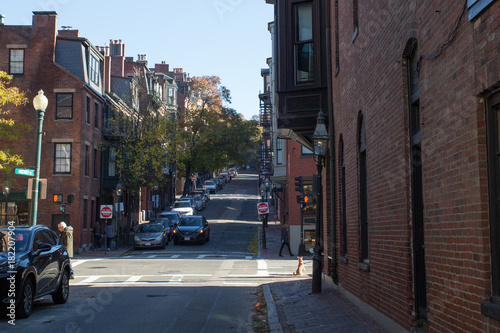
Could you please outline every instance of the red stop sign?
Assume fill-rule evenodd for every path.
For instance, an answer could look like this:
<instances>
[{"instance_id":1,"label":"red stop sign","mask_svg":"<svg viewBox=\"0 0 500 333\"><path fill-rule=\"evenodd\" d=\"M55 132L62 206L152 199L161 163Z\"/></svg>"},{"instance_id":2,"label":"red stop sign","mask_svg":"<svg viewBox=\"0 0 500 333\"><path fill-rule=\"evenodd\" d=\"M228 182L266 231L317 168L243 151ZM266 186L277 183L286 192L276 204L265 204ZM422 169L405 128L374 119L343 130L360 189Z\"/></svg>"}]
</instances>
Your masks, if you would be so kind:
<instances>
[{"instance_id":1,"label":"red stop sign","mask_svg":"<svg viewBox=\"0 0 500 333\"><path fill-rule=\"evenodd\" d=\"M106 219L108 219L112 217L112 207L108 205L102 205L101 208L100 212L101 218Z\"/></svg>"},{"instance_id":2,"label":"red stop sign","mask_svg":"<svg viewBox=\"0 0 500 333\"><path fill-rule=\"evenodd\" d=\"M268 214L269 212L269 207L267 202L260 202L262 203L258 203L257 209L258 209L259 214Z\"/></svg>"},{"instance_id":3,"label":"red stop sign","mask_svg":"<svg viewBox=\"0 0 500 333\"><path fill-rule=\"evenodd\" d=\"M196 181L197 179L197 177L196 176L192 176L192 181Z\"/></svg>"}]
</instances>

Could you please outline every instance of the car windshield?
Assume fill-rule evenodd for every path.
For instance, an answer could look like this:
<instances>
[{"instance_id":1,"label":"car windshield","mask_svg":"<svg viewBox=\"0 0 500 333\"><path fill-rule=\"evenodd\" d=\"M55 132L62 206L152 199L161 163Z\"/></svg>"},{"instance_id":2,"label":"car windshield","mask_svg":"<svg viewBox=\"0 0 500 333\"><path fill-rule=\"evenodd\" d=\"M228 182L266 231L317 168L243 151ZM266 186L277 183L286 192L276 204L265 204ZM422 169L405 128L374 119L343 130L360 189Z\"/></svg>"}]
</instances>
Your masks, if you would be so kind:
<instances>
[{"instance_id":1,"label":"car windshield","mask_svg":"<svg viewBox=\"0 0 500 333\"><path fill-rule=\"evenodd\" d=\"M162 226L160 225L142 224L144 225L140 225L138 229L137 230L138 233L157 233L162 232Z\"/></svg>"},{"instance_id":2,"label":"car windshield","mask_svg":"<svg viewBox=\"0 0 500 333\"><path fill-rule=\"evenodd\" d=\"M179 225L180 226L202 226L202 219L198 217L184 217L180 220Z\"/></svg>"},{"instance_id":3,"label":"car windshield","mask_svg":"<svg viewBox=\"0 0 500 333\"><path fill-rule=\"evenodd\" d=\"M170 220L167 218L163 218L161 219L151 220L150 223L159 223L163 225L165 227L169 227L170 225Z\"/></svg>"},{"instance_id":4,"label":"car windshield","mask_svg":"<svg viewBox=\"0 0 500 333\"><path fill-rule=\"evenodd\" d=\"M190 202L186 201L178 201L180 202L175 202L174 204L174 208L190 208L191 206Z\"/></svg>"},{"instance_id":5,"label":"car windshield","mask_svg":"<svg viewBox=\"0 0 500 333\"><path fill-rule=\"evenodd\" d=\"M206 180L205 185L215 185L214 181L207 181Z\"/></svg>"},{"instance_id":6,"label":"car windshield","mask_svg":"<svg viewBox=\"0 0 500 333\"><path fill-rule=\"evenodd\" d=\"M4 229L5 230L0 230L0 254L11 252L23 252L28 249L29 239L30 232L28 230L18 229L11 230L11 232L9 235L9 231ZM12 246L14 248L8 248Z\"/></svg>"},{"instance_id":7,"label":"car windshield","mask_svg":"<svg viewBox=\"0 0 500 333\"><path fill-rule=\"evenodd\" d=\"M173 213L169 214L163 214L167 217L173 222L177 222L179 221L179 217L177 213Z\"/></svg>"}]
</instances>

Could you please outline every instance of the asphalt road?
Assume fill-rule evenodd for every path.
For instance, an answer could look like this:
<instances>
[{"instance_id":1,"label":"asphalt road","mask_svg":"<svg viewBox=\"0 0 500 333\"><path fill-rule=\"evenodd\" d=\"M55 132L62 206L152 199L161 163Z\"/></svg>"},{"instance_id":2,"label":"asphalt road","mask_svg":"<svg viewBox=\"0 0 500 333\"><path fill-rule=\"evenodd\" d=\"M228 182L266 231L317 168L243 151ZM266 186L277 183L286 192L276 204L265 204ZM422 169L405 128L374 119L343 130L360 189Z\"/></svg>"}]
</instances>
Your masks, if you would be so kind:
<instances>
[{"instance_id":1,"label":"asphalt road","mask_svg":"<svg viewBox=\"0 0 500 333\"><path fill-rule=\"evenodd\" d=\"M258 232L260 224L256 213L257 195L257 174L240 174L220 192L214 195L205 210L199 213L206 216L211 225L211 240L205 244L168 245L165 250L157 249L130 251L123 256L111 258L81 259L73 261L76 277L70 284L70 297L68 303L61 305L54 304L50 297L37 301L32 316L23 320L16 320L16 326L9 325L6 318L0 319L0 331L39 332L170 332L252 332L252 320L253 310L258 300L256 294L259 285L284 278L291 273L294 262L270 262L254 256L249 251L248 246Z\"/></svg>"}]
</instances>

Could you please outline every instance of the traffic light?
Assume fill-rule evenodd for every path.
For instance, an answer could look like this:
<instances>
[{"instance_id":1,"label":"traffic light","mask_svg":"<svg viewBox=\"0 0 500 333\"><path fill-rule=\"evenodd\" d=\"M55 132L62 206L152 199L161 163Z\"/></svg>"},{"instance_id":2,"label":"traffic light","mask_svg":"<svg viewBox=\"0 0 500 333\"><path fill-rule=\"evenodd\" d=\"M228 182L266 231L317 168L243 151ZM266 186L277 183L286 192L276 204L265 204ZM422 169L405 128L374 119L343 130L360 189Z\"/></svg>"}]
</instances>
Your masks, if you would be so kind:
<instances>
[{"instance_id":1,"label":"traffic light","mask_svg":"<svg viewBox=\"0 0 500 333\"><path fill-rule=\"evenodd\" d=\"M304 195L303 197L303 201L306 205L307 204L312 202L312 197L307 195Z\"/></svg>"},{"instance_id":2,"label":"traffic light","mask_svg":"<svg viewBox=\"0 0 500 333\"><path fill-rule=\"evenodd\" d=\"M61 194L54 194L53 197L53 202L56 203L62 203L63 201L63 195Z\"/></svg>"},{"instance_id":3,"label":"traffic light","mask_svg":"<svg viewBox=\"0 0 500 333\"><path fill-rule=\"evenodd\" d=\"M302 176L298 176L300 177L295 177L295 191L302 193L303 193L303 180Z\"/></svg>"}]
</instances>

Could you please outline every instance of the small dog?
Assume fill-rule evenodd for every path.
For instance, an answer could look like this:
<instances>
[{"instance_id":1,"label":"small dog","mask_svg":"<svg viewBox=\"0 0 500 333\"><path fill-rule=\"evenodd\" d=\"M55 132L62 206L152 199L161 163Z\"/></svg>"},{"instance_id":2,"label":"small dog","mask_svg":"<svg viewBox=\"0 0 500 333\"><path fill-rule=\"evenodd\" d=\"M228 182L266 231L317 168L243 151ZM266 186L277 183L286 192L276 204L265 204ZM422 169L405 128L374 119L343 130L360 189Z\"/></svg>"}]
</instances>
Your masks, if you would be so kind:
<instances>
[{"instance_id":1,"label":"small dog","mask_svg":"<svg viewBox=\"0 0 500 333\"><path fill-rule=\"evenodd\" d=\"M293 271L293 275L302 275L302 271L305 273L303 274L307 274L303 263L303 257L297 257L297 258L299 262L297 270L294 273Z\"/></svg>"}]
</instances>

